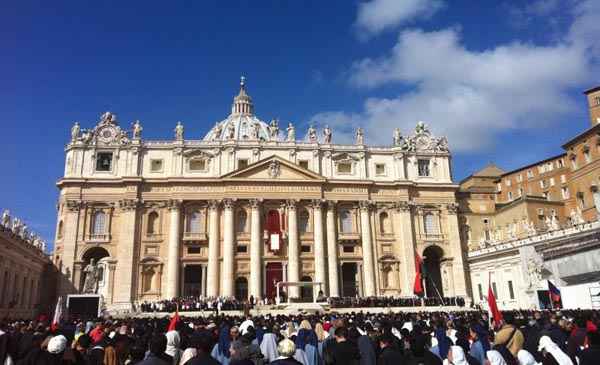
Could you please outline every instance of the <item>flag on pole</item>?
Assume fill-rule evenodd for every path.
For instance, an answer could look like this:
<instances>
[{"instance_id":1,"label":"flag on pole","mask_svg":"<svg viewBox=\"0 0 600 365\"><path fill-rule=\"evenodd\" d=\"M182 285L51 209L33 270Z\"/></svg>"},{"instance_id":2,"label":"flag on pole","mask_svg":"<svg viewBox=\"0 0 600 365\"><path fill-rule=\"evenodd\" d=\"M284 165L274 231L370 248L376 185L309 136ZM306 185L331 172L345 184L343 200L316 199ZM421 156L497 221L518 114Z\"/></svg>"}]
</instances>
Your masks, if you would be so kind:
<instances>
[{"instance_id":1,"label":"flag on pole","mask_svg":"<svg viewBox=\"0 0 600 365\"><path fill-rule=\"evenodd\" d=\"M416 272L413 291L415 295L420 296L420 297L424 296L424 290L422 280L422 266L423 262L421 258L418 253L417 253L415 257L415 272Z\"/></svg>"},{"instance_id":2,"label":"flag on pole","mask_svg":"<svg viewBox=\"0 0 600 365\"><path fill-rule=\"evenodd\" d=\"M167 331L172 331L176 330L176 326L180 319L178 311L178 302L176 306L176 311L174 315L171 319L168 326Z\"/></svg>"},{"instance_id":3,"label":"flag on pole","mask_svg":"<svg viewBox=\"0 0 600 365\"><path fill-rule=\"evenodd\" d=\"M59 327L62 316L62 297L59 296L57 302L53 318L51 325L51 331L56 331Z\"/></svg>"},{"instance_id":4,"label":"flag on pole","mask_svg":"<svg viewBox=\"0 0 600 365\"><path fill-rule=\"evenodd\" d=\"M490 272L489 278L488 295L488 299L487 297L491 318L492 316L494 326L499 326L503 318L502 315L497 306L495 295L492 288L491 281L491 274Z\"/></svg>"},{"instance_id":5,"label":"flag on pole","mask_svg":"<svg viewBox=\"0 0 600 365\"><path fill-rule=\"evenodd\" d=\"M560 308L562 307L561 294L560 290L549 280L548 281L548 287L550 299L552 306L552 308Z\"/></svg>"}]
</instances>

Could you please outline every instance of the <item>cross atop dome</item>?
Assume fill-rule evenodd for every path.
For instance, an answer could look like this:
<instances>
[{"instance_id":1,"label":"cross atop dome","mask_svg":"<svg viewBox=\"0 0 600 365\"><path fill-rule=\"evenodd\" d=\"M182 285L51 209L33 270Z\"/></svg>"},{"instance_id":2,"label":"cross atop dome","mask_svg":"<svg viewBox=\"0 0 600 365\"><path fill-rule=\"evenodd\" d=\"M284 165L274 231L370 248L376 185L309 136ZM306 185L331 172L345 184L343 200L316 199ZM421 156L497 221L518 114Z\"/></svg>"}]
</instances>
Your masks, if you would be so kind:
<instances>
[{"instance_id":1,"label":"cross atop dome","mask_svg":"<svg viewBox=\"0 0 600 365\"><path fill-rule=\"evenodd\" d=\"M247 94L246 89L246 78L243 76L241 76L240 81L240 90L238 94L234 99L231 114L234 115L254 115L254 109L251 97Z\"/></svg>"}]
</instances>

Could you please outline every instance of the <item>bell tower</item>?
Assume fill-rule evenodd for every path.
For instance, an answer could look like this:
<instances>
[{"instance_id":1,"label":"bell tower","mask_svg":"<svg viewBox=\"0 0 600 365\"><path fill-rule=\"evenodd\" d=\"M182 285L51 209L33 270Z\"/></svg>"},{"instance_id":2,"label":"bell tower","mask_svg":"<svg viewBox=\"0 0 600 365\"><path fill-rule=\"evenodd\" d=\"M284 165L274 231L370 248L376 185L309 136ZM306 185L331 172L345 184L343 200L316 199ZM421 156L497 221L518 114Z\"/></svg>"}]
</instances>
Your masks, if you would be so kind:
<instances>
[{"instance_id":1,"label":"bell tower","mask_svg":"<svg viewBox=\"0 0 600 365\"><path fill-rule=\"evenodd\" d=\"M600 86L595 87L584 92L587 97L589 112L590 113L591 125L594 126L600 124Z\"/></svg>"}]
</instances>

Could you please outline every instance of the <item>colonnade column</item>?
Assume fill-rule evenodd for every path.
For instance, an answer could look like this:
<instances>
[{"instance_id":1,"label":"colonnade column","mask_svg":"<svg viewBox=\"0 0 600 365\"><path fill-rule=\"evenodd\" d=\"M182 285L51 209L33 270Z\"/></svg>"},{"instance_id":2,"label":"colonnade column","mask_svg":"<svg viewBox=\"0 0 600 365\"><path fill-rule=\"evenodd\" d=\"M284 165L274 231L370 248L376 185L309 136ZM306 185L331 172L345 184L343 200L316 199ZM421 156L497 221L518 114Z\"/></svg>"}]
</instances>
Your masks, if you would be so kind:
<instances>
[{"instance_id":1,"label":"colonnade column","mask_svg":"<svg viewBox=\"0 0 600 365\"><path fill-rule=\"evenodd\" d=\"M394 219L394 230L397 240L400 244L398 257L402 258L401 267L401 296L413 296L413 287L416 273L415 258L415 247L413 231L413 221L411 213L411 205L405 201L400 201L395 204L396 209Z\"/></svg>"},{"instance_id":2,"label":"colonnade column","mask_svg":"<svg viewBox=\"0 0 600 365\"><path fill-rule=\"evenodd\" d=\"M250 200L251 212L251 231L250 254L250 286L249 295L253 296L256 300L262 296L261 282L262 284L262 251L261 236L260 207L261 201L257 199Z\"/></svg>"},{"instance_id":3,"label":"colonnade column","mask_svg":"<svg viewBox=\"0 0 600 365\"><path fill-rule=\"evenodd\" d=\"M321 200L315 200L312 202L313 208L313 215L314 227L313 231L314 235L314 269L315 275L314 282L318 282L322 283L322 288L324 293L327 293L326 273L325 262L325 251L324 238L323 225L322 202ZM320 287L315 287L315 298L318 293Z\"/></svg>"},{"instance_id":4,"label":"colonnade column","mask_svg":"<svg viewBox=\"0 0 600 365\"><path fill-rule=\"evenodd\" d=\"M288 255L287 276L287 280L291 282L299 282L299 246L297 222L296 201L292 200L288 200L286 203L287 207L288 221ZM290 286L288 289L288 296L291 298L299 298L299 287L295 286Z\"/></svg>"},{"instance_id":5,"label":"colonnade column","mask_svg":"<svg viewBox=\"0 0 600 365\"><path fill-rule=\"evenodd\" d=\"M170 216L169 237L167 255L167 275L165 295L166 298L174 298L178 296L179 282L179 250L180 228L180 220L181 216L180 209L180 202L176 201L172 201L169 206Z\"/></svg>"},{"instance_id":6,"label":"colonnade column","mask_svg":"<svg viewBox=\"0 0 600 365\"><path fill-rule=\"evenodd\" d=\"M458 209L458 203L451 203L447 205L446 215L448 231L448 240L451 248L452 264L452 269L454 292L454 296L467 296L466 285L466 276L464 268L464 252L462 248L460 237L458 219L457 215Z\"/></svg>"},{"instance_id":7,"label":"colonnade column","mask_svg":"<svg viewBox=\"0 0 600 365\"><path fill-rule=\"evenodd\" d=\"M363 260L364 264L363 266L364 274L363 278L364 284L364 296L372 296L376 295L375 290L375 280L374 265L373 248L371 236L370 213L372 204L368 201L360 201L360 213L362 248Z\"/></svg>"},{"instance_id":8,"label":"colonnade column","mask_svg":"<svg viewBox=\"0 0 600 365\"><path fill-rule=\"evenodd\" d=\"M233 199L223 199L224 211L224 223L223 227L224 229L223 240L222 279L221 295L228 297L234 296L234 238L234 218L233 216L235 203Z\"/></svg>"},{"instance_id":9,"label":"colonnade column","mask_svg":"<svg viewBox=\"0 0 600 365\"><path fill-rule=\"evenodd\" d=\"M203 264L201 267L202 276L201 281L202 279L201 286L201 295L204 297L208 296L207 295L207 265Z\"/></svg>"},{"instance_id":10,"label":"colonnade column","mask_svg":"<svg viewBox=\"0 0 600 365\"><path fill-rule=\"evenodd\" d=\"M336 226L335 211L336 207L335 202L328 202L327 209L326 225L327 229L327 248L328 266L329 288L329 296L334 297L339 297L338 259L337 261L338 249L336 231Z\"/></svg>"},{"instance_id":11,"label":"colonnade column","mask_svg":"<svg viewBox=\"0 0 600 365\"><path fill-rule=\"evenodd\" d=\"M219 247L220 243L219 230L219 202L215 200L209 202L209 225L208 264L206 272L207 281L206 295L209 297L217 297L219 294Z\"/></svg>"},{"instance_id":12,"label":"colonnade column","mask_svg":"<svg viewBox=\"0 0 600 365\"><path fill-rule=\"evenodd\" d=\"M135 301L133 276L137 272L135 255L134 255L136 243L136 229L138 225L137 210L138 212L139 200L136 198L119 200L119 206L120 210L119 217L119 243L116 251L117 264L116 269L119 280L115 283L113 297L113 301L121 309L131 309L134 299ZM175 239L176 250L178 250L178 246L179 234ZM176 251L176 259L178 260L178 251ZM179 222L177 221L177 230L179 227ZM177 207L177 215L180 211Z\"/></svg>"}]
</instances>

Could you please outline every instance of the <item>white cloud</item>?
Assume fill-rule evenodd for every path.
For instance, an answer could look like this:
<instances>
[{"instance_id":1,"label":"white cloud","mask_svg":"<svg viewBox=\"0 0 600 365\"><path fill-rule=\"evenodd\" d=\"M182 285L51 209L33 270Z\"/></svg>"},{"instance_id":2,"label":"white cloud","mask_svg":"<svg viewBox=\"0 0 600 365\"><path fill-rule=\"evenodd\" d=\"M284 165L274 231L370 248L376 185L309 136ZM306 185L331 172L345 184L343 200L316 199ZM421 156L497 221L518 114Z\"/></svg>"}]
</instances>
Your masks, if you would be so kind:
<instances>
[{"instance_id":1,"label":"white cloud","mask_svg":"<svg viewBox=\"0 0 600 365\"><path fill-rule=\"evenodd\" d=\"M336 124L345 117L352 121L351 125L362 125L366 130L369 143L390 143L392 128L399 127L408 133L419 119L429 122L434 133L448 136L452 150L479 150L493 145L498 133L509 130L548 126L577 107L569 96L570 91L590 86L593 64L592 50L599 45L593 36L599 32L596 20L600 14L600 8L595 1L581 1L576 10L577 15L569 33L553 46L541 46L516 42L497 46L484 51L471 51L462 44L459 29L450 29L434 32L411 30L401 32L397 42L389 54L376 59L369 58L357 61L352 68L350 83L356 87L368 89L389 84L412 88L412 91L388 98L370 98L366 100L360 113L348 115L341 112L319 114L321 123L329 123L326 116L335 116Z\"/></svg>"},{"instance_id":2,"label":"white cloud","mask_svg":"<svg viewBox=\"0 0 600 365\"><path fill-rule=\"evenodd\" d=\"M366 33L358 33L363 38L370 35L379 33L385 30L413 20L418 17L429 17L442 8L445 4L440 0L373 0L359 4L356 24L359 30Z\"/></svg>"}]
</instances>

